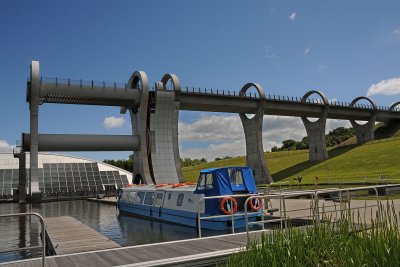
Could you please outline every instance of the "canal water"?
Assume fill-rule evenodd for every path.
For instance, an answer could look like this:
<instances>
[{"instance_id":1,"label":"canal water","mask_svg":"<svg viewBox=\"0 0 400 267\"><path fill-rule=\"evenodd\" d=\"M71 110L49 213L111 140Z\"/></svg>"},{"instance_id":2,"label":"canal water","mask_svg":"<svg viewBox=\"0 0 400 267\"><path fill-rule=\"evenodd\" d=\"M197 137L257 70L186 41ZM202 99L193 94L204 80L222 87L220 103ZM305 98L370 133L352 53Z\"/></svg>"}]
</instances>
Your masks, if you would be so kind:
<instances>
[{"instance_id":1,"label":"canal water","mask_svg":"<svg viewBox=\"0 0 400 267\"><path fill-rule=\"evenodd\" d=\"M32 205L28 204L8 203L0 204L0 214L5 214L29 212L36 212L40 214L44 217L67 216L71 216L101 233L122 246L128 246L193 238L197 237L196 229L191 227L182 226L168 223L153 221L118 213L115 206L111 205L83 200L77 200L75 201L69 201L51 202ZM41 249L36 249L27 251L9 252L4 251L24 247L38 246L41 244L40 235L40 225L39 221L36 217L32 216L32 218L20 217L22 218L0 218L0 262L16 260L41 256ZM207 236L218 234L222 232L207 231L201 234Z\"/></svg>"}]
</instances>

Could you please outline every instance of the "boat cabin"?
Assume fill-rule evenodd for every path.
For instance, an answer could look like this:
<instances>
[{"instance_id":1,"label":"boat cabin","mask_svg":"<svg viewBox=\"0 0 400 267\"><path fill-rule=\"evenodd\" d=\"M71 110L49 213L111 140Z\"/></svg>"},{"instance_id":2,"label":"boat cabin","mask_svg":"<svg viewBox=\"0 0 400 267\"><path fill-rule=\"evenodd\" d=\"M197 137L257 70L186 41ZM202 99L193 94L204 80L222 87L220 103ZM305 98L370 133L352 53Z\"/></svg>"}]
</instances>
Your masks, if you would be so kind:
<instances>
[{"instance_id":1,"label":"boat cabin","mask_svg":"<svg viewBox=\"0 0 400 267\"><path fill-rule=\"evenodd\" d=\"M225 167L221 168L214 168L202 170L200 173L197 185L194 193L198 194L202 194L205 196L217 196L241 194L256 194L257 192L256 186L251 168L247 167ZM205 212L212 215L220 213L220 203L221 199L207 199L205 207ZM245 198L236 198L238 211L243 211L244 207L243 206Z\"/></svg>"}]
</instances>

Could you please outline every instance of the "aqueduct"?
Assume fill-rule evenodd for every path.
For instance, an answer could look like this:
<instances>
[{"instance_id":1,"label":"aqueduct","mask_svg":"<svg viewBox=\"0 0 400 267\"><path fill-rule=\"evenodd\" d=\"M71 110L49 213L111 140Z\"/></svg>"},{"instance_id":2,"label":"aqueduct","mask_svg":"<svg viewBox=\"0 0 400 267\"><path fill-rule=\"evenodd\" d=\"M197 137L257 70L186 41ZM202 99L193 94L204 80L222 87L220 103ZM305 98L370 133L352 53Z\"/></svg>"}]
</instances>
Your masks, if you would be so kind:
<instances>
[{"instance_id":1,"label":"aqueduct","mask_svg":"<svg viewBox=\"0 0 400 267\"><path fill-rule=\"evenodd\" d=\"M246 145L246 164L254 170L255 177L257 184L273 182L267 167L264 156L262 136L263 115L295 116L302 118L309 140L309 160L324 160L328 158L325 137L326 119L336 119L349 120L355 130L358 144L374 139L374 122L396 123L400 121L400 111L397 107L400 103L397 102L390 107L378 107L372 99L363 96L355 99L350 103L332 102L320 91L310 91L300 98L267 95L261 85L254 83L245 84L239 92L188 88L182 89L178 78L175 74L166 74L155 85L154 90L150 89L149 81L145 72L135 71L126 84L100 82L52 78L45 78L40 75L39 62L32 61L27 89L27 100L30 110L30 134L23 134L23 152L30 151L30 193L33 200L40 198L38 171L38 151L134 151L134 181L148 183L177 183L183 181L178 144L178 122L180 110L226 112L239 114L244 130ZM39 134L38 124L39 116L39 106L47 103L113 106L120 107L121 113L130 112L132 128L132 135L87 135ZM253 88L258 91L258 96L246 92ZM370 105L357 104L361 100L369 101ZM322 100L309 99L316 93ZM364 125L357 124L358 120L367 121ZM319 118L315 121L310 121L308 117ZM246 114L255 114L251 119ZM166 88L170 82L173 88Z\"/></svg>"}]
</instances>

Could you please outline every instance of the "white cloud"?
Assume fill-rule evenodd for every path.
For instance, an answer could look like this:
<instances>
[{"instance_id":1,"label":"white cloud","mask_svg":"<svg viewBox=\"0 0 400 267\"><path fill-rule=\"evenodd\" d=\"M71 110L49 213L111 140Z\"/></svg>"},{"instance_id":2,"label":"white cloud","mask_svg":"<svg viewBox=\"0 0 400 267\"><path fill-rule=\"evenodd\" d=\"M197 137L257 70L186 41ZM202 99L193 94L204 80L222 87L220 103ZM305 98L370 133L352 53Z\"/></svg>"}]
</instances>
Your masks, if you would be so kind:
<instances>
[{"instance_id":1,"label":"white cloud","mask_svg":"<svg viewBox=\"0 0 400 267\"><path fill-rule=\"evenodd\" d=\"M400 35L400 28L398 28L394 30L393 33L397 35Z\"/></svg>"},{"instance_id":2,"label":"white cloud","mask_svg":"<svg viewBox=\"0 0 400 267\"><path fill-rule=\"evenodd\" d=\"M125 122L125 119L121 117L119 118L111 116L112 117L106 117L103 122L104 126L107 128L119 128L123 126Z\"/></svg>"},{"instance_id":3,"label":"white cloud","mask_svg":"<svg viewBox=\"0 0 400 267\"><path fill-rule=\"evenodd\" d=\"M297 14L294 12L292 13L291 14L288 18L291 20L294 20L295 19Z\"/></svg>"},{"instance_id":4,"label":"white cloud","mask_svg":"<svg viewBox=\"0 0 400 267\"><path fill-rule=\"evenodd\" d=\"M310 48L307 47L304 51L304 54L308 54L310 52Z\"/></svg>"},{"instance_id":5,"label":"white cloud","mask_svg":"<svg viewBox=\"0 0 400 267\"><path fill-rule=\"evenodd\" d=\"M277 56L276 54L272 52L272 47L267 45L265 45L265 57L269 59L274 58L278 57Z\"/></svg>"},{"instance_id":6,"label":"white cloud","mask_svg":"<svg viewBox=\"0 0 400 267\"><path fill-rule=\"evenodd\" d=\"M395 95L400 94L400 78L390 78L392 79L383 80L375 84L372 84L369 88L366 96L370 96L380 94L389 96L390 95Z\"/></svg>"},{"instance_id":7,"label":"white cloud","mask_svg":"<svg viewBox=\"0 0 400 267\"><path fill-rule=\"evenodd\" d=\"M12 152L12 150L14 146L13 146L9 144L8 143L8 142L4 140L0 140L0 152Z\"/></svg>"},{"instance_id":8,"label":"white cloud","mask_svg":"<svg viewBox=\"0 0 400 267\"><path fill-rule=\"evenodd\" d=\"M199 158L205 157L209 160L213 160L218 157L222 158L226 156L236 156L245 155L245 140L243 128L239 116L235 115L206 115L191 123L179 122L179 140L186 142L195 142L205 144L201 147L191 148L184 148L180 147L180 157ZM269 150L274 146L281 146L282 141L288 139L301 140L306 134L304 126L300 118L296 117L276 116L264 116L262 139L263 139L264 150ZM334 129L338 127L350 127L349 121L329 120L327 122L326 132Z\"/></svg>"},{"instance_id":9,"label":"white cloud","mask_svg":"<svg viewBox=\"0 0 400 267\"><path fill-rule=\"evenodd\" d=\"M320 71L321 71L328 68L327 66L320 64L318 65L317 66L317 70Z\"/></svg>"}]
</instances>

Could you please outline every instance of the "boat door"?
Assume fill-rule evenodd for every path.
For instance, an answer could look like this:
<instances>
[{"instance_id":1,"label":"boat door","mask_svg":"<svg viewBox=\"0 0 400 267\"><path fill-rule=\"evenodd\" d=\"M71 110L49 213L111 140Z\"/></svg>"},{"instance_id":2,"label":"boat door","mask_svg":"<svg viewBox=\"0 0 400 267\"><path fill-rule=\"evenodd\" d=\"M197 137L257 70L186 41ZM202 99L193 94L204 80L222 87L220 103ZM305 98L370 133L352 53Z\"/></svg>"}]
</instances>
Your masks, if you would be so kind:
<instances>
[{"instance_id":1,"label":"boat door","mask_svg":"<svg viewBox=\"0 0 400 267\"><path fill-rule=\"evenodd\" d=\"M152 209L152 213L151 216L156 218L160 218L161 216L161 209L163 205L164 196L164 192L155 192L154 201Z\"/></svg>"}]
</instances>

